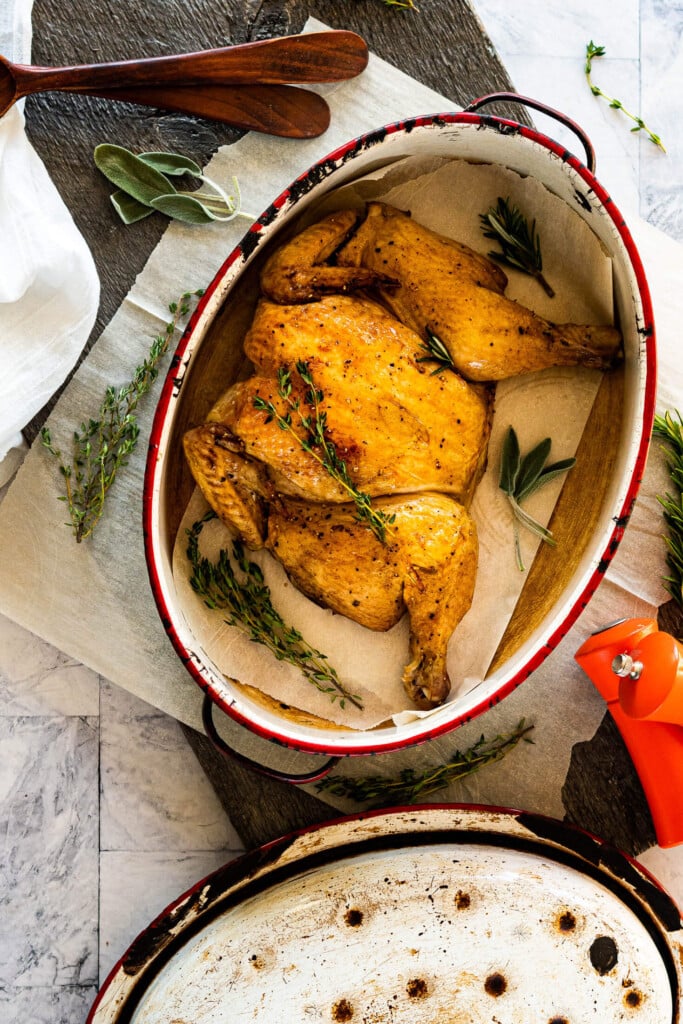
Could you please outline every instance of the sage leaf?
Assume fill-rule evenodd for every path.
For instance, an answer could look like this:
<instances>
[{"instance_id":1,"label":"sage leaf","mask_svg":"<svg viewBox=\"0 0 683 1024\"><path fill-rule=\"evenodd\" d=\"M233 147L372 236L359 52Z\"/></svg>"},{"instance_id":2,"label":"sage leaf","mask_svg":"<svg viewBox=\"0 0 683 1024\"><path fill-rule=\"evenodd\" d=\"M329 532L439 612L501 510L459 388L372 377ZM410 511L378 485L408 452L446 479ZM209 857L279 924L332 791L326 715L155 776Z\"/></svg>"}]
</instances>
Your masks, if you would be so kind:
<instances>
[{"instance_id":1,"label":"sage leaf","mask_svg":"<svg viewBox=\"0 0 683 1024\"><path fill-rule=\"evenodd\" d=\"M174 194L159 195L150 201L150 206L172 218L190 224L204 224L212 222L218 219L198 200L188 195Z\"/></svg>"},{"instance_id":2,"label":"sage leaf","mask_svg":"<svg viewBox=\"0 0 683 1024\"><path fill-rule=\"evenodd\" d=\"M520 452L518 440L516 433L511 426L504 440L502 454L499 486L507 495L512 495L514 491L520 464Z\"/></svg>"},{"instance_id":3,"label":"sage leaf","mask_svg":"<svg viewBox=\"0 0 683 1024\"><path fill-rule=\"evenodd\" d=\"M97 146L94 151L94 160L97 167L111 182L141 203L151 206L151 201L157 197L170 194L176 191L173 185L167 177L123 147L105 143Z\"/></svg>"},{"instance_id":4,"label":"sage leaf","mask_svg":"<svg viewBox=\"0 0 683 1024\"><path fill-rule=\"evenodd\" d=\"M572 458L566 458L546 467L545 463L551 450L551 439L546 438L538 444L521 459L516 431L510 426L503 442L499 487L505 492L514 516L513 524L517 565L520 571L524 571L517 524L518 522L552 546L556 545L551 531L531 517L520 505L522 499L532 494L542 486L572 468L576 460Z\"/></svg>"},{"instance_id":5,"label":"sage leaf","mask_svg":"<svg viewBox=\"0 0 683 1024\"><path fill-rule=\"evenodd\" d=\"M524 488L519 488L517 492L517 498L520 500L531 495L542 486L564 473L575 465L576 460L572 457L559 461L544 469L537 479L533 480Z\"/></svg>"},{"instance_id":6,"label":"sage leaf","mask_svg":"<svg viewBox=\"0 0 683 1024\"><path fill-rule=\"evenodd\" d=\"M514 492L518 499L528 487L536 482L550 453L551 445L551 438L545 438L524 456L520 463L519 470L515 483Z\"/></svg>"},{"instance_id":7,"label":"sage leaf","mask_svg":"<svg viewBox=\"0 0 683 1024\"><path fill-rule=\"evenodd\" d=\"M162 174L173 176L181 176L188 174L200 178L203 170L191 159L180 154L161 152L144 152L139 155L139 159Z\"/></svg>"},{"instance_id":8,"label":"sage leaf","mask_svg":"<svg viewBox=\"0 0 683 1024\"><path fill-rule=\"evenodd\" d=\"M118 190L109 197L112 203L123 223L127 225L135 223L149 216L154 212L153 208L148 205L142 203L122 190Z\"/></svg>"}]
</instances>

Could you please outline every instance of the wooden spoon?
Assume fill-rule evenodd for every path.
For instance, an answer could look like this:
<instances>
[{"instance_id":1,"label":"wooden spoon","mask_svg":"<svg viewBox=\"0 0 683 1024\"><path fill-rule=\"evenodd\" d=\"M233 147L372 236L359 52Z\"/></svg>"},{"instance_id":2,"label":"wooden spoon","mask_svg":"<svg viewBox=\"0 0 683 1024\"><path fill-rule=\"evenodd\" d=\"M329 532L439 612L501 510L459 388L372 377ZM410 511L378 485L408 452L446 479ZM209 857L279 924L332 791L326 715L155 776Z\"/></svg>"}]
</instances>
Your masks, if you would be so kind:
<instances>
[{"instance_id":1,"label":"wooden spoon","mask_svg":"<svg viewBox=\"0 0 683 1024\"><path fill-rule=\"evenodd\" d=\"M152 86L122 89L98 89L90 94L111 100L131 102L187 114L197 115L231 125L244 130L252 130L276 136L303 139L319 136L329 127L330 109L323 97L307 89L284 85L253 85L217 86L201 85L197 86Z\"/></svg>"},{"instance_id":2,"label":"wooden spoon","mask_svg":"<svg viewBox=\"0 0 683 1024\"><path fill-rule=\"evenodd\" d=\"M368 51L364 40L353 32L335 30L273 39L193 53L100 64L63 67L37 67L13 64L0 56L0 117L21 97L41 91L63 91L90 94L102 89L122 89L167 85L175 86L230 84L278 84L302 82L324 82L344 80L360 73L367 65Z\"/></svg>"}]
</instances>

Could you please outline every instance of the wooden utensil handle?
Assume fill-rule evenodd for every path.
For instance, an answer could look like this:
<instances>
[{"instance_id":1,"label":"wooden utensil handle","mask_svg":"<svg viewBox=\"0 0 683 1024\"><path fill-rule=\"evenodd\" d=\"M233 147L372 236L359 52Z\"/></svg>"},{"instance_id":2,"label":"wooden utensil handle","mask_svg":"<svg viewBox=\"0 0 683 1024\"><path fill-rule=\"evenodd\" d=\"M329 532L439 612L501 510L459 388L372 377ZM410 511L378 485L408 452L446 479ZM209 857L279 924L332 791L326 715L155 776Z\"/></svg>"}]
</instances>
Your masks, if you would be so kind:
<instances>
[{"instance_id":1,"label":"wooden utensil handle","mask_svg":"<svg viewBox=\"0 0 683 1024\"><path fill-rule=\"evenodd\" d=\"M182 85L227 83L236 84L282 84L292 82L324 82L344 80L359 74L367 65L368 51L364 40L355 33L340 30L283 37L193 53L91 65L79 65L57 68L14 65L14 73L20 95L41 91L87 92L95 88L117 88L171 84Z\"/></svg>"},{"instance_id":2,"label":"wooden utensil handle","mask_svg":"<svg viewBox=\"0 0 683 1024\"><path fill-rule=\"evenodd\" d=\"M170 86L144 86L133 88L91 90L89 94L116 101L124 101L199 116L234 126L241 129L255 131L288 138L311 138L319 136L329 127L330 109L323 97L312 91L297 87L284 85L226 85Z\"/></svg>"}]
</instances>

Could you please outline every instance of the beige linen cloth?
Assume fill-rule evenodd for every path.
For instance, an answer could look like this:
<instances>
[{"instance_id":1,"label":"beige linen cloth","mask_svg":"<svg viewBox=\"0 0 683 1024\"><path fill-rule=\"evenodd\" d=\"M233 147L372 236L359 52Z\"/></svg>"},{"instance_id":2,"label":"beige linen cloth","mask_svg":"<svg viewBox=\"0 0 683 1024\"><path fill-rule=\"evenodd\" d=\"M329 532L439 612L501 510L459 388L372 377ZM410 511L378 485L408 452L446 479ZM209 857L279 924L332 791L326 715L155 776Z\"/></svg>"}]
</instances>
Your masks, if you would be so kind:
<instances>
[{"instance_id":1,"label":"beige linen cloth","mask_svg":"<svg viewBox=\"0 0 683 1024\"><path fill-rule=\"evenodd\" d=\"M160 382L140 410L141 444L109 495L104 518L91 541L77 546L64 524L64 507L57 499L59 480L56 465L38 445L29 454L0 507L0 610L102 675L191 726L200 728L201 693L173 652L158 616L148 582L141 528L141 500L146 444ZM451 734L418 748L375 757L345 759L336 771L352 774L375 772L394 776L401 768L440 763L484 734L509 732L523 716L535 725L533 745L523 744L500 763L438 794L434 799L471 801L520 807L562 817L561 791L574 743L592 737L604 713L604 703L572 658L589 632L621 617L652 615L667 596L659 580L665 571L660 509L654 496L666 489L667 479L662 456L654 445L640 499L622 545L606 579L577 624L533 676L494 709ZM150 340L168 319L167 305L183 291L206 285L245 230L245 220L200 228L171 224L128 296L59 401L49 422L54 439L64 445L75 424L96 411L106 385L124 383L148 352ZM334 148L364 131L405 116L454 109L450 102L374 57L360 77L325 90L332 109L332 126L322 138L301 142L250 135L217 153L206 171L213 180L228 182L235 173L242 186L244 212L255 218L301 172ZM631 225L649 276L657 319L661 373L658 400L660 410L675 406L683 394L683 367L677 353L679 324L683 321L683 284L681 247L644 223ZM221 716L221 731L236 748L262 763L302 771L314 766L317 758L286 752ZM350 806L324 795L339 808Z\"/></svg>"}]
</instances>

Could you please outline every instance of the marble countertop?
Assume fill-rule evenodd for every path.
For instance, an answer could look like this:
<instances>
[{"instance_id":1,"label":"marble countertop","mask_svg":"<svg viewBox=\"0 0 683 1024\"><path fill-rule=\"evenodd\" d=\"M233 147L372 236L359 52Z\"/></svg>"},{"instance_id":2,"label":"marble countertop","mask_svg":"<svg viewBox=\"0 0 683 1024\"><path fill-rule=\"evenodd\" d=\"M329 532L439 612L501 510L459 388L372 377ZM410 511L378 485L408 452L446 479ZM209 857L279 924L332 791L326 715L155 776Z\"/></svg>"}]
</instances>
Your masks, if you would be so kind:
<instances>
[{"instance_id":1,"label":"marble countertop","mask_svg":"<svg viewBox=\"0 0 683 1024\"><path fill-rule=\"evenodd\" d=\"M241 843L175 721L101 678L6 619L0 618L0 821L2 829L0 944L0 1019L7 1024L81 1024L100 984L135 935L171 900L205 874L241 852ZM539 0L511 6L502 0L476 0L474 7L520 93L539 98L570 115L585 128L597 151L597 176L617 200L626 217L640 215L673 238L683 243L683 46L683 9L672 0L635 0L597 5L581 0L569 0L560 11ZM643 135L631 134L624 114L591 95L583 75L583 55L588 38L606 47L607 55L594 65L594 81L644 118L663 138L666 156ZM650 850L641 859L679 902L683 904L683 847L668 851ZM537 127L560 139L563 132L534 114ZM414 17L429 17L429 0L424 0Z\"/></svg>"}]
</instances>

